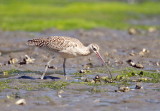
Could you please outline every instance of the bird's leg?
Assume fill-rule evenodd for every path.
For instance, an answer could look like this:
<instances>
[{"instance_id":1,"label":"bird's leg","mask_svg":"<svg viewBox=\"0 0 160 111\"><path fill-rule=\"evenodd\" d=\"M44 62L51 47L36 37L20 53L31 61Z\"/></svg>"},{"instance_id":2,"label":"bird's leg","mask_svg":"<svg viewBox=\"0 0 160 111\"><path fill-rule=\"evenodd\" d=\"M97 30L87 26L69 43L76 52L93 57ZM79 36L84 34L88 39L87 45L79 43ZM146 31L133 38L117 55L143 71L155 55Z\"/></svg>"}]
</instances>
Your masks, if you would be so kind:
<instances>
[{"instance_id":1,"label":"bird's leg","mask_svg":"<svg viewBox=\"0 0 160 111\"><path fill-rule=\"evenodd\" d=\"M65 78L66 76L66 72L65 68L66 58L64 58L63 66L64 74ZM66 77L66 79L67 79L67 78Z\"/></svg>"},{"instance_id":2,"label":"bird's leg","mask_svg":"<svg viewBox=\"0 0 160 111\"><path fill-rule=\"evenodd\" d=\"M55 57L52 57L52 59L50 59L46 66L42 76L41 75L41 79L44 79L44 77L49 66L51 62Z\"/></svg>"}]
</instances>

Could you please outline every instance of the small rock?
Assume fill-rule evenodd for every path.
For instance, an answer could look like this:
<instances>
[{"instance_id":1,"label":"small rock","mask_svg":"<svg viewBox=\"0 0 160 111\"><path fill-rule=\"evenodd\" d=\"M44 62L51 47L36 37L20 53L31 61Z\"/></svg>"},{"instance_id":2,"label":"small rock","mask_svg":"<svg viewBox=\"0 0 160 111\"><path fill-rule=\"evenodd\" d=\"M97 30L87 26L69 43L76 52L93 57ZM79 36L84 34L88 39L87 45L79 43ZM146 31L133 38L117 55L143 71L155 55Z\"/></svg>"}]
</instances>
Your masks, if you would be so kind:
<instances>
[{"instance_id":1,"label":"small rock","mask_svg":"<svg viewBox=\"0 0 160 111\"><path fill-rule=\"evenodd\" d=\"M135 89L143 89L143 88L140 83L139 81L136 85Z\"/></svg>"},{"instance_id":2,"label":"small rock","mask_svg":"<svg viewBox=\"0 0 160 111\"><path fill-rule=\"evenodd\" d=\"M116 83L111 79L105 79L105 82L108 83Z\"/></svg>"},{"instance_id":3,"label":"small rock","mask_svg":"<svg viewBox=\"0 0 160 111\"><path fill-rule=\"evenodd\" d=\"M30 57L27 55L26 54L24 59L23 57L23 61L22 61L18 64L22 65L27 64L34 63L35 59Z\"/></svg>"},{"instance_id":4,"label":"small rock","mask_svg":"<svg viewBox=\"0 0 160 111\"><path fill-rule=\"evenodd\" d=\"M143 56L147 54L151 52L147 49L143 48L143 50L138 53L140 54L138 55Z\"/></svg>"},{"instance_id":5,"label":"small rock","mask_svg":"<svg viewBox=\"0 0 160 111\"><path fill-rule=\"evenodd\" d=\"M122 91L116 90L114 91L116 92L120 92Z\"/></svg>"},{"instance_id":6,"label":"small rock","mask_svg":"<svg viewBox=\"0 0 160 111\"><path fill-rule=\"evenodd\" d=\"M156 66L159 66L159 62L156 62Z\"/></svg>"},{"instance_id":7,"label":"small rock","mask_svg":"<svg viewBox=\"0 0 160 111\"><path fill-rule=\"evenodd\" d=\"M92 59L93 58L88 58L88 61L91 61Z\"/></svg>"},{"instance_id":8,"label":"small rock","mask_svg":"<svg viewBox=\"0 0 160 111\"><path fill-rule=\"evenodd\" d=\"M119 64L123 64L123 61L121 61L117 59L116 58L115 63Z\"/></svg>"},{"instance_id":9,"label":"small rock","mask_svg":"<svg viewBox=\"0 0 160 111\"><path fill-rule=\"evenodd\" d=\"M101 76L97 75L96 74L95 79L100 79L100 77Z\"/></svg>"},{"instance_id":10,"label":"small rock","mask_svg":"<svg viewBox=\"0 0 160 111\"><path fill-rule=\"evenodd\" d=\"M135 79L133 79L132 82L137 82L137 80Z\"/></svg>"},{"instance_id":11,"label":"small rock","mask_svg":"<svg viewBox=\"0 0 160 111\"><path fill-rule=\"evenodd\" d=\"M130 59L126 61L129 65L135 67L136 65L136 63L135 63Z\"/></svg>"},{"instance_id":12,"label":"small rock","mask_svg":"<svg viewBox=\"0 0 160 111\"><path fill-rule=\"evenodd\" d=\"M150 32L151 33L156 31L157 30L156 27L149 27L148 32Z\"/></svg>"},{"instance_id":13,"label":"small rock","mask_svg":"<svg viewBox=\"0 0 160 111\"><path fill-rule=\"evenodd\" d=\"M132 52L128 55L132 56L136 55L136 54L132 49Z\"/></svg>"},{"instance_id":14,"label":"small rock","mask_svg":"<svg viewBox=\"0 0 160 111\"><path fill-rule=\"evenodd\" d=\"M147 81L149 79L147 78L140 78L137 80L142 81Z\"/></svg>"},{"instance_id":15,"label":"small rock","mask_svg":"<svg viewBox=\"0 0 160 111\"><path fill-rule=\"evenodd\" d=\"M147 53L151 52L147 49L145 49L144 47L142 51L146 53Z\"/></svg>"},{"instance_id":16,"label":"small rock","mask_svg":"<svg viewBox=\"0 0 160 111\"><path fill-rule=\"evenodd\" d=\"M139 74L140 76L144 75L142 70Z\"/></svg>"},{"instance_id":17,"label":"small rock","mask_svg":"<svg viewBox=\"0 0 160 111\"><path fill-rule=\"evenodd\" d=\"M59 91L58 92L58 97L61 98L62 98L62 95L61 94L65 91L61 90Z\"/></svg>"},{"instance_id":18,"label":"small rock","mask_svg":"<svg viewBox=\"0 0 160 111\"><path fill-rule=\"evenodd\" d=\"M142 51L140 51L139 54L140 56L144 56L146 54Z\"/></svg>"},{"instance_id":19,"label":"small rock","mask_svg":"<svg viewBox=\"0 0 160 111\"><path fill-rule=\"evenodd\" d=\"M6 96L8 100L9 99L12 97L8 95Z\"/></svg>"},{"instance_id":20,"label":"small rock","mask_svg":"<svg viewBox=\"0 0 160 111\"><path fill-rule=\"evenodd\" d=\"M143 65L138 63L138 64L135 65L136 68L144 68L144 66Z\"/></svg>"},{"instance_id":21,"label":"small rock","mask_svg":"<svg viewBox=\"0 0 160 111\"><path fill-rule=\"evenodd\" d=\"M25 99L19 99L18 102L17 100L15 104L18 105L26 105L26 103Z\"/></svg>"},{"instance_id":22,"label":"small rock","mask_svg":"<svg viewBox=\"0 0 160 111\"><path fill-rule=\"evenodd\" d=\"M59 98L62 98L62 95L58 95Z\"/></svg>"},{"instance_id":23,"label":"small rock","mask_svg":"<svg viewBox=\"0 0 160 111\"><path fill-rule=\"evenodd\" d=\"M93 64L91 63L87 63L85 66L85 68L90 69L88 68L93 68Z\"/></svg>"},{"instance_id":24,"label":"small rock","mask_svg":"<svg viewBox=\"0 0 160 111\"><path fill-rule=\"evenodd\" d=\"M18 62L18 59L16 58L11 58L8 62L8 64L14 64Z\"/></svg>"},{"instance_id":25,"label":"small rock","mask_svg":"<svg viewBox=\"0 0 160 111\"><path fill-rule=\"evenodd\" d=\"M107 52L104 53L105 56L109 56L109 53Z\"/></svg>"},{"instance_id":26,"label":"small rock","mask_svg":"<svg viewBox=\"0 0 160 111\"><path fill-rule=\"evenodd\" d=\"M88 69L82 69L78 72L81 73L86 73L91 71Z\"/></svg>"},{"instance_id":27,"label":"small rock","mask_svg":"<svg viewBox=\"0 0 160 111\"><path fill-rule=\"evenodd\" d=\"M83 81L85 82L89 82L89 80L87 78Z\"/></svg>"},{"instance_id":28,"label":"small rock","mask_svg":"<svg viewBox=\"0 0 160 111\"><path fill-rule=\"evenodd\" d=\"M117 89L120 89L118 90L122 92L126 92L130 91L130 88L129 87L121 86Z\"/></svg>"},{"instance_id":29,"label":"small rock","mask_svg":"<svg viewBox=\"0 0 160 111\"><path fill-rule=\"evenodd\" d=\"M110 78L108 76L104 76L100 78L104 80Z\"/></svg>"},{"instance_id":30,"label":"small rock","mask_svg":"<svg viewBox=\"0 0 160 111\"><path fill-rule=\"evenodd\" d=\"M29 64L30 63L34 63L35 59L30 57L27 55L25 55L26 59L26 63Z\"/></svg>"},{"instance_id":31,"label":"small rock","mask_svg":"<svg viewBox=\"0 0 160 111\"><path fill-rule=\"evenodd\" d=\"M62 90L58 91L58 94L60 94L64 92L65 91Z\"/></svg>"},{"instance_id":32,"label":"small rock","mask_svg":"<svg viewBox=\"0 0 160 111\"><path fill-rule=\"evenodd\" d=\"M138 63L137 64L130 59L126 61L130 66L137 68L144 68L144 66L142 64Z\"/></svg>"},{"instance_id":33,"label":"small rock","mask_svg":"<svg viewBox=\"0 0 160 111\"><path fill-rule=\"evenodd\" d=\"M19 62L20 65L22 65L26 64L26 61L23 61Z\"/></svg>"},{"instance_id":34,"label":"small rock","mask_svg":"<svg viewBox=\"0 0 160 111\"><path fill-rule=\"evenodd\" d=\"M49 69L57 69L57 67L53 66L48 66Z\"/></svg>"},{"instance_id":35,"label":"small rock","mask_svg":"<svg viewBox=\"0 0 160 111\"><path fill-rule=\"evenodd\" d=\"M0 57L2 55L1 51L0 53Z\"/></svg>"},{"instance_id":36,"label":"small rock","mask_svg":"<svg viewBox=\"0 0 160 111\"><path fill-rule=\"evenodd\" d=\"M137 33L137 31L134 27L130 27L132 28L129 28L128 33L131 35L133 35Z\"/></svg>"},{"instance_id":37,"label":"small rock","mask_svg":"<svg viewBox=\"0 0 160 111\"><path fill-rule=\"evenodd\" d=\"M93 80L91 80L91 83L95 83L95 81Z\"/></svg>"},{"instance_id":38,"label":"small rock","mask_svg":"<svg viewBox=\"0 0 160 111\"><path fill-rule=\"evenodd\" d=\"M94 83L98 82L102 82L101 81L100 79L101 79L99 75L96 75L94 79L92 79L96 82Z\"/></svg>"},{"instance_id":39,"label":"small rock","mask_svg":"<svg viewBox=\"0 0 160 111\"><path fill-rule=\"evenodd\" d=\"M86 70L82 69L78 72L81 73L86 73Z\"/></svg>"}]
</instances>

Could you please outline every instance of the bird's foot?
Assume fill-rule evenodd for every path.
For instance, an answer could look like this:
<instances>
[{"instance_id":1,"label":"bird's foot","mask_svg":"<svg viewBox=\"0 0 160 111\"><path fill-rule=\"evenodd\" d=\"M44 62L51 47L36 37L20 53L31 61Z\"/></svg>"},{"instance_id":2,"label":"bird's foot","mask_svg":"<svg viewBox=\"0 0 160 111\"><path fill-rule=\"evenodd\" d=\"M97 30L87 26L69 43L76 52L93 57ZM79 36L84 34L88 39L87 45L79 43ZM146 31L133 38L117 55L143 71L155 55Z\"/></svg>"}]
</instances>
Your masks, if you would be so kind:
<instances>
[{"instance_id":1,"label":"bird's foot","mask_svg":"<svg viewBox=\"0 0 160 111\"><path fill-rule=\"evenodd\" d=\"M45 76L41 76L40 80L41 78L43 81L44 77Z\"/></svg>"},{"instance_id":2,"label":"bird's foot","mask_svg":"<svg viewBox=\"0 0 160 111\"><path fill-rule=\"evenodd\" d=\"M65 76L65 80L67 80L67 76Z\"/></svg>"}]
</instances>

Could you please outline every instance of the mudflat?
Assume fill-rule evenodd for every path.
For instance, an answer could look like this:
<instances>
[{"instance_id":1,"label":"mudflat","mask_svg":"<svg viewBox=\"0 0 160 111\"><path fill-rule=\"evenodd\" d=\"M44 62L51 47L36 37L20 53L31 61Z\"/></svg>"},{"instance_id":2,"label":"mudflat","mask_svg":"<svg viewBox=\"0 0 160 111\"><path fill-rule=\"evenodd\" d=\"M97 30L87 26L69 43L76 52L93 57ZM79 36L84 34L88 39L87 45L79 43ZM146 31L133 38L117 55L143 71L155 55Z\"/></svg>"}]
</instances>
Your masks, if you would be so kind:
<instances>
[{"instance_id":1,"label":"mudflat","mask_svg":"<svg viewBox=\"0 0 160 111\"><path fill-rule=\"evenodd\" d=\"M126 110L133 111L139 110L144 111L152 111L150 110L159 111L160 109L160 72L159 74L160 66L160 49L159 51L160 41L159 37L160 33L160 30L148 31L140 30L135 33L131 33L127 31L114 30L103 28L94 28L96 29L86 30L81 29L77 30L63 31L55 29L50 29L39 32L30 32L16 31L12 32L6 31L0 31L0 50L1 54L0 59L0 109L4 111L17 111L21 110L25 111L62 110L90 110L94 111L101 110L108 110L113 111L117 110L122 111ZM62 64L63 60L57 56L51 64L50 68L48 70L44 80L39 79L44 70L46 64L52 56L45 51L38 48L30 47L26 45L27 40L35 38L53 36L55 35L75 37L80 40L85 45L92 43L97 43L100 47L100 52L107 64L107 67L111 70L113 78L111 82L110 76L105 66L102 67L101 63L94 54L84 57L80 57L71 59L67 59L66 67L68 80L67 81L63 75ZM20 105L15 104L19 99L25 99ZM99 75L98 82L94 76ZM137 83L140 87L136 87Z\"/></svg>"}]
</instances>

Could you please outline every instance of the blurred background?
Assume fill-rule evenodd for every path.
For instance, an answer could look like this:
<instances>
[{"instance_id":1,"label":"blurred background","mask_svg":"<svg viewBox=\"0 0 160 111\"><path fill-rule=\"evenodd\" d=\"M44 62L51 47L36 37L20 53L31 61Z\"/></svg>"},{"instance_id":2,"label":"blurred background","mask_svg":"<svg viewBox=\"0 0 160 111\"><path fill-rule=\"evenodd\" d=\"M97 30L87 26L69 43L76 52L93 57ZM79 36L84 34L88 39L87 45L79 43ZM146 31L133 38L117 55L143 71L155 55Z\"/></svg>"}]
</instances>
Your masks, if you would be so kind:
<instances>
[{"instance_id":1,"label":"blurred background","mask_svg":"<svg viewBox=\"0 0 160 111\"><path fill-rule=\"evenodd\" d=\"M52 111L53 109L57 111L86 111L160 111L160 36L160 0L0 0L0 105L0 111ZM113 75L113 80L109 79L110 77L109 73L105 67L101 67L101 63L94 54L84 57L75 58L71 59L67 59L66 68L67 76L68 80L67 81L63 75L63 59L57 56L52 62L50 67L47 72L46 80L39 80L39 78L42 74L48 61L52 58L53 54L51 54L46 50L40 50L37 48L27 46L26 43L29 39L44 37L53 36L55 35L76 37L86 46L91 43L97 43L100 47L100 52L106 63ZM18 105L16 101L20 99L24 99L24 103ZM100 77L96 78L98 74Z\"/></svg>"},{"instance_id":2,"label":"blurred background","mask_svg":"<svg viewBox=\"0 0 160 111\"><path fill-rule=\"evenodd\" d=\"M15 31L19 30L26 31L39 31L51 28L54 28L62 30L82 29L89 29L102 27L106 27L111 29L115 29L126 30L131 27L134 27L140 29L148 29L149 27L153 27L160 28L160 0L0 0L0 29L3 30Z\"/></svg>"}]
</instances>

